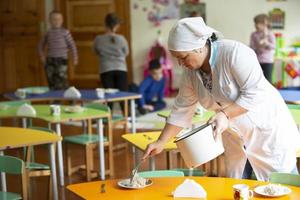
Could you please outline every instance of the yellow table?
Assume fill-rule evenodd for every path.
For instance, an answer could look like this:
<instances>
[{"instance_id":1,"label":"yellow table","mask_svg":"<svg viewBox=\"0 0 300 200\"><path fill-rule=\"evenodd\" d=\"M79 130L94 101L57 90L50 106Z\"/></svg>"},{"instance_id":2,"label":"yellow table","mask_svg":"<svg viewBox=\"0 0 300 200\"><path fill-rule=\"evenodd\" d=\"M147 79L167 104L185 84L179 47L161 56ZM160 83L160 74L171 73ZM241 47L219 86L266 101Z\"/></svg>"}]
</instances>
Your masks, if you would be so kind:
<instances>
[{"instance_id":1,"label":"yellow table","mask_svg":"<svg viewBox=\"0 0 300 200\"><path fill-rule=\"evenodd\" d=\"M161 133L160 131L156 132L145 132L133 134L126 134L122 135L122 138L126 140L128 142L136 147L143 152L146 150L148 144L152 143L152 142L156 141ZM165 145L164 150L167 151L167 159L169 162L167 162L168 168L170 168L170 157L169 151L177 149L177 147L175 143L173 141L175 140L172 140ZM150 170L155 170L155 161L154 157L150 157L149 160L150 158L149 166Z\"/></svg>"},{"instance_id":2,"label":"yellow table","mask_svg":"<svg viewBox=\"0 0 300 200\"><path fill-rule=\"evenodd\" d=\"M57 182L56 171L55 158L54 143L63 140L60 136L42 131L29 129L19 128L4 127L0 127L0 155L3 155L3 151L9 149L17 148L27 146L39 145L44 144L49 144L49 150L51 162L51 174L52 178L53 190L54 199L58 200ZM5 175L3 172L1 175L2 190L6 192L6 184Z\"/></svg>"},{"instance_id":3,"label":"yellow table","mask_svg":"<svg viewBox=\"0 0 300 200\"><path fill-rule=\"evenodd\" d=\"M100 193L100 188L102 183L101 181L85 183L70 185L66 188L79 196L84 199L93 200L99 199L104 200L118 199L127 200L135 200L139 199L148 200L154 200L173 199L172 193L180 183L181 184L187 177L171 177L173 178L167 177L169 178L151 178L153 184L143 189L136 190L124 189L116 185L119 180L105 180L105 193ZM222 199L224 200L229 199L233 199L233 195L232 186L235 184L247 184L252 189L259 185L264 185L268 183L258 181L226 178L212 177L189 177L187 178L195 180L198 183L206 190L207 194L207 199L210 200ZM275 200L279 199L282 200L286 199L293 200L300 199L300 187L287 186L292 190L291 194L278 198L271 198ZM258 199L271 199L259 196L255 194L253 200Z\"/></svg>"},{"instance_id":4,"label":"yellow table","mask_svg":"<svg viewBox=\"0 0 300 200\"><path fill-rule=\"evenodd\" d=\"M152 142L156 141L161 133L160 131L155 131L157 132L145 132L133 134L125 134L121 137L142 151L145 151L148 144L152 143ZM177 148L176 144L172 141L170 141L165 145L164 150L173 150Z\"/></svg>"}]
</instances>

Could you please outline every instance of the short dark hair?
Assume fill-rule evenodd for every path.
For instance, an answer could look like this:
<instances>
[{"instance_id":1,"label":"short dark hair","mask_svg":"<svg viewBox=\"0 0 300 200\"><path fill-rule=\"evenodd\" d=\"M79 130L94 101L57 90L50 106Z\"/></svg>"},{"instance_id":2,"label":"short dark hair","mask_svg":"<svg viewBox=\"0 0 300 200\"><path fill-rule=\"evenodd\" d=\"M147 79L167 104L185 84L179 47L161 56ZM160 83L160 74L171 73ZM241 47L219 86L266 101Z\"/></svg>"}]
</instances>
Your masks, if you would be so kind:
<instances>
[{"instance_id":1,"label":"short dark hair","mask_svg":"<svg viewBox=\"0 0 300 200\"><path fill-rule=\"evenodd\" d=\"M148 66L149 71L156 70L161 68L161 65L158 59L154 59L149 62L149 68Z\"/></svg>"},{"instance_id":2,"label":"short dark hair","mask_svg":"<svg viewBox=\"0 0 300 200\"><path fill-rule=\"evenodd\" d=\"M106 27L107 27L112 30L117 24L120 24L120 21L118 17L113 13L110 13L106 15L105 19L105 23Z\"/></svg>"}]
</instances>

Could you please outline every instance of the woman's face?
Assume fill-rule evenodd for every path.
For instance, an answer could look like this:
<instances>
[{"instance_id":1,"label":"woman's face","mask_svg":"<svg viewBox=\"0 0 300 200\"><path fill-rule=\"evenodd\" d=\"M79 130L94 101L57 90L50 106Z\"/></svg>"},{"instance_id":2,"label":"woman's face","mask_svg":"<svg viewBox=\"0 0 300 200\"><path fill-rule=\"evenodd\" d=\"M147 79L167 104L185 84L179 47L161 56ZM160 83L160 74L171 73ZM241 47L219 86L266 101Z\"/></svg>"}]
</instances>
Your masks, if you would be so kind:
<instances>
[{"instance_id":1,"label":"woman's face","mask_svg":"<svg viewBox=\"0 0 300 200\"><path fill-rule=\"evenodd\" d=\"M177 59L179 65L183 66L189 69L200 69L203 64L205 60L205 56L203 52L201 54L201 50L185 51L172 51L171 49L170 53Z\"/></svg>"}]
</instances>

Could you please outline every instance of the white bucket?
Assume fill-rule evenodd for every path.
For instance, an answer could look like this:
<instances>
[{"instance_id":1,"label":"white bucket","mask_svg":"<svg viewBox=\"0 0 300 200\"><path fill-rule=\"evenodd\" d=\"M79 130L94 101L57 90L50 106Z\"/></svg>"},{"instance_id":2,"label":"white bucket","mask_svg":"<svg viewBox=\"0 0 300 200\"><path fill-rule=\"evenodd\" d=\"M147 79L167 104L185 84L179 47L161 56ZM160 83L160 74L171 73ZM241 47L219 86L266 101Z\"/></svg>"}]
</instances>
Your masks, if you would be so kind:
<instances>
[{"instance_id":1,"label":"white bucket","mask_svg":"<svg viewBox=\"0 0 300 200\"><path fill-rule=\"evenodd\" d=\"M211 124L205 124L183 135L175 140L175 142L188 168L193 168L201 165L215 158L224 152L224 148L222 142L221 136L215 140L213 136L213 130Z\"/></svg>"}]
</instances>

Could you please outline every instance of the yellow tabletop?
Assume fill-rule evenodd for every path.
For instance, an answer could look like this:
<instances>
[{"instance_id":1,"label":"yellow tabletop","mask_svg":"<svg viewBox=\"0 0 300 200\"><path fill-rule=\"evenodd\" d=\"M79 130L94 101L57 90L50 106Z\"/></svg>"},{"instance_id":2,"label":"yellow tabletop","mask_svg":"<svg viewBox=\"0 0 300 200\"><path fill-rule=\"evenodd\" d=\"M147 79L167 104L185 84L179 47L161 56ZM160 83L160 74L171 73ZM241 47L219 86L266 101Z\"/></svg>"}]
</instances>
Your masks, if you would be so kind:
<instances>
[{"instance_id":1,"label":"yellow tabletop","mask_svg":"<svg viewBox=\"0 0 300 200\"><path fill-rule=\"evenodd\" d=\"M122 138L134 145L136 147L143 151L146 149L147 145L157 140L157 139L161 133L160 131L156 132L145 132L133 134L126 134L122 135ZM175 140L172 140L165 145L164 150L173 150L177 148L175 143L173 141Z\"/></svg>"},{"instance_id":2,"label":"yellow tabletop","mask_svg":"<svg viewBox=\"0 0 300 200\"><path fill-rule=\"evenodd\" d=\"M146 200L154 200L173 199L172 195L172 191L187 178L195 180L198 183L207 191L207 200L226 199L233 199L233 195L232 186L235 184L245 184L249 185L251 189L259 185L265 185L269 183L258 181L226 178L212 177L167 177L165 178L151 178L153 184L143 189L135 190L126 189L120 188L117 184L118 180L107 180L104 182L96 181L98 182L93 182L77 184L67 186L68 189L84 199L93 200L99 199L104 200L118 199L127 200L131 199L137 200L141 199ZM287 186L293 191L290 194L279 198L271 198L274 199L282 199L296 200L300 199L300 187ZM100 193L101 183L105 183L105 193ZM260 196L255 194L253 199L271 199Z\"/></svg>"},{"instance_id":3,"label":"yellow tabletop","mask_svg":"<svg viewBox=\"0 0 300 200\"><path fill-rule=\"evenodd\" d=\"M43 144L54 143L61 140L61 137L54 134L48 133L43 131L28 129L20 128L4 127L0 127L0 150L3 150L15 148L26 146L37 145Z\"/></svg>"}]
</instances>

